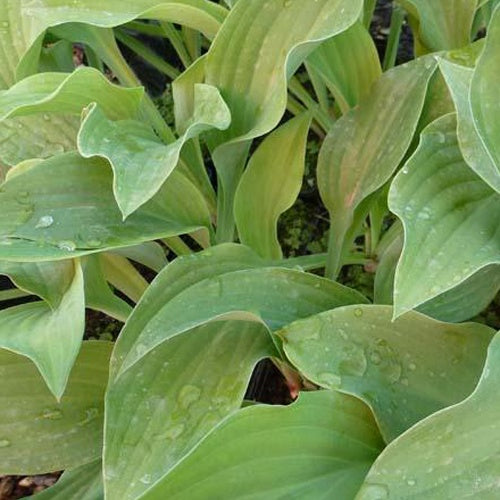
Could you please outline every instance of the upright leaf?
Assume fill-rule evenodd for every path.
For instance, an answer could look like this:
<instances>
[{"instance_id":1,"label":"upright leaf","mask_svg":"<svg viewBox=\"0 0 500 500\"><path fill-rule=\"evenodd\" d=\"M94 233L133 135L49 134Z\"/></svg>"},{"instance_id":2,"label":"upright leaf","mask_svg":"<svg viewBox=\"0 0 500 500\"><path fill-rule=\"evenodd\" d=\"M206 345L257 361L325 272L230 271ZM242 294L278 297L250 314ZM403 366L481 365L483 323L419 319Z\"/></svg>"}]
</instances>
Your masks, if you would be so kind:
<instances>
[{"instance_id":1,"label":"upright leaf","mask_svg":"<svg viewBox=\"0 0 500 500\"><path fill-rule=\"evenodd\" d=\"M358 21L347 30L324 42L308 57L306 63L308 67L312 67L322 78L338 104L343 113L355 106L370 93L373 84L380 78L382 71L378 54L374 42L367 29Z\"/></svg>"},{"instance_id":2,"label":"upright leaf","mask_svg":"<svg viewBox=\"0 0 500 500\"><path fill-rule=\"evenodd\" d=\"M297 402L288 407L272 406L256 406L244 409L226 420L216 429L175 469L160 483L148 493L147 498L153 500L168 498L179 500L199 500L210 498L228 500L240 497L262 499L286 498L323 499L336 497L344 499L353 498L369 467L384 446L370 412L360 401L333 391L318 391L302 394Z\"/></svg>"},{"instance_id":3,"label":"upright leaf","mask_svg":"<svg viewBox=\"0 0 500 500\"><path fill-rule=\"evenodd\" d=\"M265 139L251 158L238 186L235 198L235 218L241 242L253 248L261 257L269 259L279 259L283 257L277 234L277 222L280 215L293 205L300 191L304 168L307 136L311 119L307 114L291 120L277 129Z\"/></svg>"},{"instance_id":4,"label":"upright leaf","mask_svg":"<svg viewBox=\"0 0 500 500\"><path fill-rule=\"evenodd\" d=\"M494 333L489 327L474 323L458 325L441 323L417 313L410 313L392 322L392 306L359 305L339 308L290 324L277 334L284 339L284 350L289 359L308 379L321 386L355 395L366 402L372 408L382 433L386 441L391 441L414 424L431 413L462 400L472 392L480 376L486 356L488 345Z\"/></svg>"},{"instance_id":5,"label":"upright leaf","mask_svg":"<svg viewBox=\"0 0 500 500\"><path fill-rule=\"evenodd\" d=\"M80 349L85 323L85 305L82 270L79 263L75 260L71 282L58 304L53 309L47 304L43 302L34 302L12 307L0 311L0 347L7 349L30 358L36 365L50 390L59 401L62 396L67 384L70 372Z\"/></svg>"},{"instance_id":6,"label":"upright leaf","mask_svg":"<svg viewBox=\"0 0 500 500\"><path fill-rule=\"evenodd\" d=\"M454 115L447 115L430 124L422 133L420 146L394 180L389 195L389 207L403 222L405 237L403 252L396 271L394 297L394 315L398 316L459 285L486 266L500 263L500 232L497 222L500 217L500 196L486 184L467 166L461 154L456 133L456 120Z\"/></svg>"},{"instance_id":7,"label":"upright leaf","mask_svg":"<svg viewBox=\"0 0 500 500\"><path fill-rule=\"evenodd\" d=\"M375 462L356 498L361 500L410 497L416 499L441 498L459 498L465 495L476 498L493 499L498 497L500 493L498 474L500 467L500 427L498 419L500 407L497 395L500 381L500 335L497 334L489 349L487 361L480 381L474 393L464 401L434 414L423 420L390 444Z\"/></svg>"},{"instance_id":8,"label":"upright leaf","mask_svg":"<svg viewBox=\"0 0 500 500\"><path fill-rule=\"evenodd\" d=\"M248 148L248 141L268 132L277 125L285 110L287 97L286 81L319 42L345 30L355 22L362 10L362 1L324 0L305 3L301 0L288 0L284 2L270 2L266 0L256 0L252 2L238 2L230 12L206 56L206 83L216 86L229 106L233 119L228 131L211 134L210 142L216 167L219 174L219 241L232 240L233 232L233 208L234 194Z\"/></svg>"},{"instance_id":9,"label":"upright leaf","mask_svg":"<svg viewBox=\"0 0 500 500\"><path fill-rule=\"evenodd\" d=\"M472 28L478 0L397 0L404 6L417 22L419 42L430 52L445 50L458 49L470 43Z\"/></svg>"},{"instance_id":10,"label":"upright leaf","mask_svg":"<svg viewBox=\"0 0 500 500\"><path fill-rule=\"evenodd\" d=\"M162 344L142 358L140 362L111 385L106 398L106 418L104 468L106 496L110 499L136 499L158 481L188 455L201 439L226 417L236 411L241 405L254 365L261 359L275 354L271 340L265 328L258 323L232 322L213 322L176 337Z\"/></svg>"},{"instance_id":11,"label":"upright leaf","mask_svg":"<svg viewBox=\"0 0 500 500\"><path fill-rule=\"evenodd\" d=\"M104 342L84 342L70 377L67 390L61 402L57 403L38 372L31 362L25 357L0 349L0 474L37 474L73 468L91 461L99 457L102 446L102 422L104 395L108 376L108 365L112 344Z\"/></svg>"},{"instance_id":12,"label":"upright leaf","mask_svg":"<svg viewBox=\"0 0 500 500\"><path fill-rule=\"evenodd\" d=\"M356 107L336 122L322 145L318 162L318 185L322 199L330 214L331 226L330 230L329 259L327 270L327 275L334 276L338 273L344 253L349 249L350 241L346 241L346 235L354 220L356 210L364 200L382 186L391 176L403 158L413 138L424 102L428 83L436 68L436 62L430 58L422 58L405 65L397 67L385 73L373 88L372 93Z\"/></svg>"}]
</instances>

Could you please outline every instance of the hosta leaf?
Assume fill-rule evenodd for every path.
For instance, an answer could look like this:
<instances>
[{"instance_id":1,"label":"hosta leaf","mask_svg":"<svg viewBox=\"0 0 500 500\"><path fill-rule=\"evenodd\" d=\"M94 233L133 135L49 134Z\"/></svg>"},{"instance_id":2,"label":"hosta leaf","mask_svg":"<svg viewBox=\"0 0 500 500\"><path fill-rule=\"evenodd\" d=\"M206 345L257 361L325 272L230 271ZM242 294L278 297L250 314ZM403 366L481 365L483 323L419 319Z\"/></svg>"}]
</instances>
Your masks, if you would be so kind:
<instances>
[{"instance_id":1,"label":"hosta leaf","mask_svg":"<svg viewBox=\"0 0 500 500\"><path fill-rule=\"evenodd\" d=\"M85 290L85 301L86 307L102 312L125 323L133 308L123 300L114 294L106 280L101 267L100 255L89 255L83 261L83 266Z\"/></svg>"},{"instance_id":2,"label":"hosta leaf","mask_svg":"<svg viewBox=\"0 0 500 500\"><path fill-rule=\"evenodd\" d=\"M45 302L33 302L12 307L0 311L0 347L10 350L28 357L34 362L54 396L59 400L65 389L71 369L80 349L85 323L85 307L83 277L80 264L75 261L71 283L57 306L53 310Z\"/></svg>"},{"instance_id":3,"label":"hosta leaf","mask_svg":"<svg viewBox=\"0 0 500 500\"><path fill-rule=\"evenodd\" d=\"M259 359L276 354L267 330L259 323L234 322L215 322L198 328L165 342L142 358L140 362L111 385L106 400L105 463L104 467L106 495L109 499L133 499L137 498L174 467L197 445L200 439L222 420L240 407L253 368Z\"/></svg>"},{"instance_id":4,"label":"hosta leaf","mask_svg":"<svg viewBox=\"0 0 500 500\"><path fill-rule=\"evenodd\" d=\"M126 120L114 122L107 119L99 107L91 104L78 135L78 148L83 157L100 156L110 160L114 174L113 190L124 219L154 196L178 163L181 150L186 141L209 129L216 128L223 129L228 127L231 119L229 111L216 88L199 83L195 86L194 101L194 112L189 126L183 136L173 143L166 145L160 141L152 129L140 121Z\"/></svg>"},{"instance_id":5,"label":"hosta leaf","mask_svg":"<svg viewBox=\"0 0 500 500\"><path fill-rule=\"evenodd\" d=\"M104 496L102 477L102 463L100 459L70 470L65 471L55 485L35 495L37 500L66 500L70 499L87 500L102 500Z\"/></svg>"},{"instance_id":6,"label":"hosta leaf","mask_svg":"<svg viewBox=\"0 0 500 500\"><path fill-rule=\"evenodd\" d=\"M210 142L216 167L219 173L220 188L218 195L220 217L218 228L220 241L232 239L233 228L232 221L234 194L247 151L247 141L266 133L277 125L285 110L287 97L286 80L321 41L345 30L355 22L362 10L362 1L322 0L305 3L301 0L288 0L284 2L270 2L266 0L256 0L252 2L238 2L229 14L206 56L206 82L217 87L231 110L232 122L228 130L211 134ZM230 143L222 147L216 147L226 143Z\"/></svg>"},{"instance_id":7,"label":"hosta leaf","mask_svg":"<svg viewBox=\"0 0 500 500\"><path fill-rule=\"evenodd\" d=\"M201 280L172 298L149 322L145 330L140 333L123 362L122 372L139 360L146 353L166 340L192 328L219 318L238 319L251 319L264 323L271 329L277 329L292 321L326 310L344 305L362 303L367 301L360 293L334 282L315 275L292 269L268 267L229 272Z\"/></svg>"},{"instance_id":8,"label":"hosta leaf","mask_svg":"<svg viewBox=\"0 0 500 500\"><path fill-rule=\"evenodd\" d=\"M53 262L26 263L18 262L0 261L0 274L5 274L12 280L17 287L30 293L37 295L48 303L52 309L56 309L74 280L75 274L75 266L74 262L70 260Z\"/></svg>"},{"instance_id":9,"label":"hosta leaf","mask_svg":"<svg viewBox=\"0 0 500 500\"><path fill-rule=\"evenodd\" d=\"M56 403L36 369L30 361L24 357L0 349L0 474L37 474L77 467L93 460L99 456L102 448L102 424L103 402L108 374L108 362L111 351L112 344L105 342L85 342L82 348L71 374L66 392L60 403Z\"/></svg>"},{"instance_id":10,"label":"hosta leaf","mask_svg":"<svg viewBox=\"0 0 500 500\"><path fill-rule=\"evenodd\" d=\"M197 254L177 258L166 267L154 280L149 287L126 324L117 342L112 361L112 375L116 372L124 357L134 344L142 331L146 329L151 320L159 314L163 307L167 303L180 293L204 279L214 277L220 274L243 269L262 267L265 262L246 246L233 244L223 244Z\"/></svg>"},{"instance_id":11,"label":"hosta leaf","mask_svg":"<svg viewBox=\"0 0 500 500\"><path fill-rule=\"evenodd\" d=\"M0 259L23 261L56 260L82 255L104 249L127 246L159 238L210 227L209 215L203 197L183 175L174 171L156 196L124 222L113 198L112 187L112 172L107 162L101 159L85 159L75 153L67 153L44 161L8 179L2 186L0 197L2 208L0 215Z\"/></svg>"},{"instance_id":12,"label":"hosta leaf","mask_svg":"<svg viewBox=\"0 0 500 500\"><path fill-rule=\"evenodd\" d=\"M398 316L457 286L486 266L500 263L500 235L498 223L500 216L500 195L487 186L464 162L457 141L455 115L447 115L437 120L424 130L419 147L393 182L389 196L389 207L403 222L405 234L404 250L396 271L394 299L395 308L394 315Z\"/></svg>"},{"instance_id":13,"label":"hosta leaf","mask_svg":"<svg viewBox=\"0 0 500 500\"><path fill-rule=\"evenodd\" d=\"M326 271L330 275L334 275L338 272L342 256L350 242L344 241L347 233L353 222L356 208L370 195L382 186L390 177L404 156L414 135L424 102L428 83L436 68L436 62L431 58L422 58L405 65L397 67L385 73L373 88L372 92L357 108L352 110L337 121L330 131L322 146L318 163L318 185L322 199L330 213L331 224L330 233L330 261Z\"/></svg>"},{"instance_id":14,"label":"hosta leaf","mask_svg":"<svg viewBox=\"0 0 500 500\"><path fill-rule=\"evenodd\" d=\"M474 120L474 124L483 144L496 168L496 176L488 182L500 193L500 126L498 122L500 107L496 94L494 90L500 68L500 57L499 53L500 43L500 8L497 8L488 27L488 34L483 52L479 59L471 81L470 92L470 104Z\"/></svg>"},{"instance_id":15,"label":"hosta leaf","mask_svg":"<svg viewBox=\"0 0 500 500\"><path fill-rule=\"evenodd\" d=\"M108 117L112 119L117 119L133 117L136 113L143 97L144 89L140 87L132 88L125 88L113 84L100 72L92 68L82 67L69 74L61 73L42 73L27 77L7 90L0 93L0 120L5 120L6 118L47 112L68 113L79 114L83 107L92 102L96 102L101 106Z\"/></svg>"},{"instance_id":16,"label":"hosta leaf","mask_svg":"<svg viewBox=\"0 0 500 500\"><path fill-rule=\"evenodd\" d=\"M158 273L164 268L167 262L165 251L158 243L152 241L146 242L136 245L113 250L113 253L124 256L153 270Z\"/></svg>"},{"instance_id":17,"label":"hosta leaf","mask_svg":"<svg viewBox=\"0 0 500 500\"><path fill-rule=\"evenodd\" d=\"M418 22L418 35L425 48L430 52L460 48L470 43L472 27L477 6L479 0L398 0Z\"/></svg>"},{"instance_id":18,"label":"hosta leaf","mask_svg":"<svg viewBox=\"0 0 500 500\"><path fill-rule=\"evenodd\" d=\"M244 409L226 420L205 439L189 456L146 496L147 500L165 499L185 500L250 498L258 499L299 498L312 500L334 498L350 499L354 497L370 465L382 449L383 444L372 416L368 409L358 400L333 391L317 391L302 394L297 402L288 407L272 406L256 406Z\"/></svg>"},{"instance_id":19,"label":"hosta leaf","mask_svg":"<svg viewBox=\"0 0 500 500\"><path fill-rule=\"evenodd\" d=\"M417 313L410 313L392 322L392 307L367 305L338 308L289 325L279 332L284 341L284 350L291 362L309 379L321 386L353 394L368 403L373 410L384 438L389 442L424 417L444 407L460 401L472 392L481 374L489 343L494 333L490 328L474 323L458 325L441 323Z\"/></svg>"},{"instance_id":20,"label":"hosta leaf","mask_svg":"<svg viewBox=\"0 0 500 500\"><path fill-rule=\"evenodd\" d=\"M472 108L470 98L471 84L474 72L472 69L453 63L445 59L439 59L440 68L450 89L457 110L458 128L457 126L458 139L463 156L470 167L486 182L494 189L500 193L500 172L498 167L488 149L477 127Z\"/></svg>"},{"instance_id":21,"label":"hosta leaf","mask_svg":"<svg viewBox=\"0 0 500 500\"><path fill-rule=\"evenodd\" d=\"M79 117L66 114L51 113L41 115L23 116L7 119L0 122L0 157L3 162L11 166L15 165L25 160L33 158L45 158L68 151L76 149L76 139L80 121Z\"/></svg>"},{"instance_id":22,"label":"hosta leaf","mask_svg":"<svg viewBox=\"0 0 500 500\"><path fill-rule=\"evenodd\" d=\"M124 24L137 18L159 19L187 26L203 33L210 38L214 37L225 17L227 11L222 7L207 0L106 0L105 5L99 0L80 0L76 3L69 3L65 0L21 0L21 9L20 16L31 21L24 26L24 32L29 46L48 27L71 22L88 24L100 27L110 28Z\"/></svg>"},{"instance_id":23,"label":"hosta leaf","mask_svg":"<svg viewBox=\"0 0 500 500\"><path fill-rule=\"evenodd\" d=\"M335 98L341 109L344 113L359 103L364 97L368 95L374 82L378 80L382 72L379 57L373 39L361 22L357 22L347 30L324 42L307 58L306 64L314 69L322 78Z\"/></svg>"},{"instance_id":24,"label":"hosta leaf","mask_svg":"<svg viewBox=\"0 0 500 500\"><path fill-rule=\"evenodd\" d=\"M387 447L377 460L368 475L364 485L356 498L361 499L409 498L416 499L443 498L470 498L493 499L498 498L500 491L498 472L500 468L500 436L498 388L500 381L500 335L497 334L489 349L487 361L480 381L474 393L464 401L436 413L421 421Z\"/></svg>"},{"instance_id":25,"label":"hosta leaf","mask_svg":"<svg viewBox=\"0 0 500 500\"><path fill-rule=\"evenodd\" d=\"M280 215L293 205L300 191L304 169L307 136L311 119L309 115L303 115L291 120L277 129L265 139L253 155L240 181L235 198L235 218L241 242L253 248L261 257L269 259L282 259L282 253L277 234L277 222Z\"/></svg>"}]
</instances>

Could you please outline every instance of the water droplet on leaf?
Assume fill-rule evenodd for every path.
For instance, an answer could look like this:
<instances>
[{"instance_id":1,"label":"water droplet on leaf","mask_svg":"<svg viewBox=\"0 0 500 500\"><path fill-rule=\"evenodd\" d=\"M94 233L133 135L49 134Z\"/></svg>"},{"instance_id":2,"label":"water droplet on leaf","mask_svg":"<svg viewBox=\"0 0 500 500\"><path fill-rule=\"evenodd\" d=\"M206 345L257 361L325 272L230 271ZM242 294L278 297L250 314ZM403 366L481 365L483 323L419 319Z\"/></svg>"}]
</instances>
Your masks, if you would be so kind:
<instances>
[{"instance_id":1,"label":"water droplet on leaf","mask_svg":"<svg viewBox=\"0 0 500 500\"><path fill-rule=\"evenodd\" d=\"M59 242L58 245L57 245L59 249L71 252L75 250L76 249L76 245L73 241L67 240L66 240Z\"/></svg>"},{"instance_id":2,"label":"water droplet on leaf","mask_svg":"<svg viewBox=\"0 0 500 500\"><path fill-rule=\"evenodd\" d=\"M54 220L52 216L48 215L40 217L40 218L35 226L36 229L47 228L49 227L53 224Z\"/></svg>"},{"instance_id":3,"label":"water droplet on leaf","mask_svg":"<svg viewBox=\"0 0 500 500\"><path fill-rule=\"evenodd\" d=\"M5 448L10 446L11 444L11 442L9 440L5 439L0 439L0 448Z\"/></svg>"}]
</instances>

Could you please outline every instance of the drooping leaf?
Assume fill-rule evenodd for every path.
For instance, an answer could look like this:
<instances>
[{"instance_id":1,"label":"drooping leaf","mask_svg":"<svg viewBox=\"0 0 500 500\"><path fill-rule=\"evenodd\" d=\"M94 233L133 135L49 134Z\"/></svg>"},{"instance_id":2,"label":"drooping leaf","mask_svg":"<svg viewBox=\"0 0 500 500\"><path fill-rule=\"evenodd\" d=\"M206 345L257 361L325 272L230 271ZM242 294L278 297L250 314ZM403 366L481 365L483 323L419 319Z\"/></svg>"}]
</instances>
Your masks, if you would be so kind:
<instances>
[{"instance_id":1,"label":"drooping leaf","mask_svg":"<svg viewBox=\"0 0 500 500\"><path fill-rule=\"evenodd\" d=\"M8 276L18 288L36 295L45 300L52 309L56 309L74 280L75 274L75 264L70 260L54 262L25 263L19 262L0 261L0 274L4 274Z\"/></svg>"},{"instance_id":2,"label":"drooping leaf","mask_svg":"<svg viewBox=\"0 0 500 500\"><path fill-rule=\"evenodd\" d=\"M497 335L489 347L487 362L476 390L464 401L436 413L421 421L387 447L374 464L356 498L360 500L410 497L416 499L443 498L458 498L466 496L473 498L496 499L500 493L498 474L500 467L500 437L498 387L500 380L500 335Z\"/></svg>"},{"instance_id":3,"label":"drooping leaf","mask_svg":"<svg viewBox=\"0 0 500 500\"><path fill-rule=\"evenodd\" d=\"M500 195L491 189L467 166L461 154L456 133L456 120L454 115L447 115L432 123L422 134L420 146L394 180L389 195L389 208L402 220L405 233L404 249L396 271L394 296L395 312L396 317L459 285L484 267L500 263L500 232L497 222L500 217Z\"/></svg>"},{"instance_id":4,"label":"drooping leaf","mask_svg":"<svg viewBox=\"0 0 500 500\"><path fill-rule=\"evenodd\" d=\"M428 83L436 68L436 62L431 58L422 58L386 72L373 88L372 92L357 108L352 110L336 122L323 143L318 161L318 185L322 199L330 214L330 255L327 271L327 275L334 276L338 273L344 253L349 249L350 241L346 241L346 235L353 223L356 210L364 200L382 186L391 176L404 156L414 135L424 102Z\"/></svg>"},{"instance_id":5,"label":"drooping leaf","mask_svg":"<svg viewBox=\"0 0 500 500\"><path fill-rule=\"evenodd\" d=\"M184 25L204 33L208 38L213 38L217 32L226 15L226 9L216 3L204 0L106 0L105 4L98 0L80 0L77 4L69 3L65 0L22 0L19 14L21 18L31 20L23 25L23 32L25 36L27 46L31 45L47 28L69 22L84 23L105 28L110 28L124 24L137 18L157 19ZM12 4L16 0L9 0Z\"/></svg>"},{"instance_id":6,"label":"drooping leaf","mask_svg":"<svg viewBox=\"0 0 500 500\"><path fill-rule=\"evenodd\" d=\"M218 241L233 240L233 208L234 194L248 149L248 141L270 131L277 125L285 110L287 97L286 86L287 77L291 76L306 57L322 41L345 30L355 22L362 10L362 1L356 0L347 3L341 0L321 0L305 3L301 0L288 0L284 2L270 2L266 0L256 0L252 2L238 2L230 12L209 51L205 60L206 83L216 86L231 110L232 122L227 131L210 133L210 143L219 177L218 201L219 205Z\"/></svg>"},{"instance_id":7,"label":"drooping leaf","mask_svg":"<svg viewBox=\"0 0 500 500\"><path fill-rule=\"evenodd\" d=\"M240 498L268 499L281 498L323 499L332 498L353 499L371 463L384 447L371 413L359 400L333 391L317 391L302 394L297 402L288 407L272 406L257 406L246 408L226 420L216 429L175 469L160 483L148 493L147 498L153 500L168 498L179 500L199 500L210 498L225 500Z\"/></svg>"},{"instance_id":8,"label":"drooping leaf","mask_svg":"<svg viewBox=\"0 0 500 500\"><path fill-rule=\"evenodd\" d=\"M73 468L91 461L100 456L102 445L102 421L104 394L108 376L108 362L112 346L110 342L84 342L78 358L72 371L66 392L60 403L56 402L36 368L28 358L0 349L0 474L37 474Z\"/></svg>"},{"instance_id":9,"label":"drooping leaf","mask_svg":"<svg viewBox=\"0 0 500 500\"><path fill-rule=\"evenodd\" d=\"M284 341L284 350L291 362L308 378L318 385L355 395L369 404L373 410L382 434L387 441L391 441L414 424L431 413L462 400L472 392L480 376L486 356L488 345L495 331L483 325L471 323L459 325L441 323L417 313L409 313L392 322L392 306L359 305L338 308L289 325L279 332Z\"/></svg>"},{"instance_id":10,"label":"drooping leaf","mask_svg":"<svg viewBox=\"0 0 500 500\"><path fill-rule=\"evenodd\" d=\"M195 104L191 122L183 136L176 141L168 145L163 144L149 126L139 121L127 120L114 122L107 119L101 110L93 104L89 107L78 136L78 148L83 157L100 156L109 160L112 166L114 174L113 190L124 219L154 196L178 163L182 147L187 141L205 131L215 128L223 129L228 127L231 119L229 111L216 88L199 83L195 88L194 98Z\"/></svg>"},{"instance_id":11,"label":"drooping leaf","mask_svg":"<svg viewBox=\"0 0 500 500\"><path fill-rule=\"evenodd\" d=\"M254 366L260 359L276 354L267 330L259 323L233 322L213 322L166 341L142 358L140 362L111 385L106 398L106 420L104 465L106 496L110 499L136 499L187 456L203 437L225 418L240 407Z\"/></svg>"},{"instance_id":12,"label":"drooping leaf","mask_svg":"<svg viewBox=\"0 0 500 500\"><path fill-rule=\"evenodd\" d=\"M176 295L160 309L156 315L150 318L146 328L139 334L123 361L122 371L125 371L149 351L168 339L201 324L217 319L237 319L252 320L266 324L271 330L279 328L297 319L302 318L343 305L365 303L366 299L360 293L327 279L293 269L266 267L222 273L199 281ZM116 354L121 353L118 348Z\"/></svg>"},{"instance_id":13,"label":"drooping leaf","mask_svg":"<svg viewBox=\"0 0 500 500\"><path fill-rule=\"evenodd\" d=\"M79 352L84 331L85 321L85 306L83 276L79 262L75 261L69 264L73 269L70 283L54 309L42 301L23 304L0 311L0 347L23 355L31 359L37 367L50 390L58 400L63 396L71 369Z\"/></svg>"},{"instance_id":14,"label":"drooping leaf","mask_svg":"<svg viewBox=\"0 0 500 500\"><path fill-rule=\"evenodd\" d=\"M113 84L101 73L93 68L82 67L69 74L61 73L41 73L25 78L7 90L0 93L0 121L12 117L48 112L80 114L81 110L91 102L97 102L102 108L107 116L112 119L120 119L134 117L142 100L144 89L140 87L132 88L125 88Z\"/></svg>"},{"instance_id":15,"label":"drooping leaf","mask_svg":"<svg viewBox=\"0 0 500 500\"><path fill-rule=\"evenodd\" d=\"M419 42L430 52L445 50L458 49L470 43L473 22L478 2L477 0L398 0L417 21Z\"/></svg>"},{"instance_id":16,"label":"drooping leaf","mask_svg":"<svg viewBox=\"0 0 500 500\"><path fill-rule=\"evenodd\" d=\"M500 193L500 172L477 127L470 99L471 85L474 71L467 67L439 58L439 65L453 97L457 112L458 125L457 129L459 145L464 158L469 166L492 188Z\"/></svg>"},{"instance_id":17,"label":"drooping leaf","mask_svg":"<svg viewBox=\"0 0 500 500\"><path fill-rule=\"evenodd\" d=\"M37 500L66 500L70 499L87 500L103 500L104 496L102 477L102 464L101 460L97 460L81 466L64 472L55 485L35 495Z\"/></svg>"},{"instance_id":18,"label":"drooping leaf","mask_svg":"<svg viewBox=\"0 0 500 500\"><path fill-rule=\"evenodd\" d=\"M85 159L74 153L67 153L44 161L19 174L8 179L3 185L0 194L2 209L0 216L0 259L23 261L57 260L92 253L100 250L133 245L141 242L210 227L209 215L202 194L182 175L174 171L156 196L124 222L113 198L112 187L112 172L107 162L101 159Z\"/></svg>"},{"instance_id":19,"label":"drooping leaf","mask_svg":"<svg viewBox=\"0 0 500 500\"><path fill-rule=\"evenodd\" d=\"M320 75L335 99L343 113L355 106L365 97L369 94L374 83L380 78L382 71L378 54L373 40L368 31L361 22L357 22L345 31L322 43L307 59L306 64L311 67Z\"/></svg>"},{"instance_id":20,"label":"drooping leaf","mask_svg":"<svg viewBox=\"0 0 500 500\"><path fill-rule=\"evenodd\" d=\"M299 193L302 183L306 149L307 136L311 119L309 115L303 115L291 120L277 129L265 139L253 155L240 181L235 197L235 219L241 242L249 246L262 257L268 259L279 259L283 257L277 234L277 222L280 215L293 205Z\"/></svg>"}]
</instances>

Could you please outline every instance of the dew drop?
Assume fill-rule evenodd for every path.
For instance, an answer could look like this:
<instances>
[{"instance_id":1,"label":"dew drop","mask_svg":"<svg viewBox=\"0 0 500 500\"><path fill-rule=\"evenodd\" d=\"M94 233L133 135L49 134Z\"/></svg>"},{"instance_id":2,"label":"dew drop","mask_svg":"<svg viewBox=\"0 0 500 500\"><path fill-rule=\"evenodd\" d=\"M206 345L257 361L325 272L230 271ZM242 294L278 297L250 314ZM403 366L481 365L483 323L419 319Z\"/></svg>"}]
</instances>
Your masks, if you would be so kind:
<instances>
[{"instance_id":1,"label":"dew drop","mask_svg":"<svg viewBox=\"0 0 500 500\"><path fill-rule=\"evenodd\" d=\"M66 240L59 242L58 245L57 245L59 249L71 252L75 250L76 249L76 245L73 241L67 240Z\"/></svg>"},{"instance_id":2,"label":"dew drop","mask_svg":"<svg viewBox=\"0 0 500 500\"><path fill-rule=\"evenodd\" d=\"M49 215L47 215L40 217L40 218L35 226L36 229L48 228L52 225L54 221L53 217Z\"/></svg>"},{"instance_id":3,"label":"dew drop","mask_svg":"<svg viewBox=\"0 0 500 500\"><path fill-rule=\"evenodd\" d=\"M363 314L363 312L361 308L356 308L354 311L354 315L357 317L361 317Z\"/></svg>"},{"instance_id":4,"label":"dew drop","mask_svg":"<svg viewBox=\"0 0 500 500\"><path fill-rule=\"evenodd\" d=\"M415 371L417 367L416 366L414 363L410 363L408 366L409 370L411 371Z\"/></svg>"},{"instance_id":5,"label":"dew drop","mask_svg":"<svg viewBox=\"0 0 500 500\"><path fill-rule=\"evenodd\" d=\"M140 482L147 485L151 483L152 478L150 474L145 474L140 478Z\"/></svg>"},{"instance_id":6,"label":"dew drop","mask_svg":"<svg viewBox=\"0 0 500 500\"><path fill-rule=\"evenodd\" d=\"M408 485L411 486L415 486L416 482L414 479L408 479L407 482Z\"/></svg>"},{"instance_id":7,"label":"dew drop","mask_svg":"<svg viewBox=\"0 0 500 500\"><path fill-rule=\"evenodd\" d=\"M11 442L9 440L5 439L0 439L0 448L5 448L10 446L11 444Z\"/></svg>"},{"instance_id":8,"label":"dew drop","mask_svg":"<svg viewBox=\"0 0 500 500\"><path fill-rule=\"evenodd\" d=\"M365 500L384 500L389 498L389 491L388 487L384 484L378 483L367 483L361 488L360 492Z\"/></svg>"},{"instance_id":9,"label":"dew drop","mask_svg":"<svg viewBox=\"0 0 500 500\"><path fill-rule=\"evenodd\" d=\"M180 407L183 409L187 409L194 403L199 400L201 394L201 390L197 386L191 385L185 385L180 391L177 399Z\"/></svg>"},{"instance_id":10,"label":"dew drop","mask_svg":"<svg viewBox=\"0 0 500 500\"><path fill-rule=\"evenodd\" d=\"M402 378L401 380L401 384L405 386L408 386L409 384L409 382L407 378Z\"/></svg>"},{"instance_id":11,"label":"dew drop","mask_svg":"<svg viewBox=\"0 0 500 500\"><path fill-rule=\"evenodd\" d=\"M341 386L341 377L333 373L327 372L323 372L318 375L318 383L322 385L324 385L330 388L337 388Z\"/></svg>"}]
</instances>

